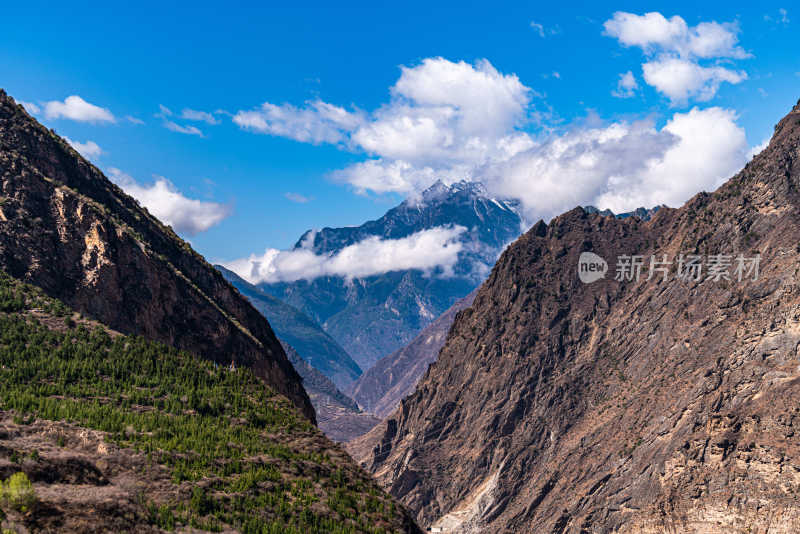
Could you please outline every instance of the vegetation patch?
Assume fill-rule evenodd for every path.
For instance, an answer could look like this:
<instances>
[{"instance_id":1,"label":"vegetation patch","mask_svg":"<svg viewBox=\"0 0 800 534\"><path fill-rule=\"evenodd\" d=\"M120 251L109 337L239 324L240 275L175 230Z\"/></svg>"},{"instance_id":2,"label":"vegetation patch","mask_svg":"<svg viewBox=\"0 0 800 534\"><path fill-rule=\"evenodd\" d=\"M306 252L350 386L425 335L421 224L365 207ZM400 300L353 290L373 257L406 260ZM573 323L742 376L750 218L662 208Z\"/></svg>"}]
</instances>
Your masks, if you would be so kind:
<instances>
[{"instance_id":1,"label":"vegetation patch","mask_svg":"<svg viewBox=\"0 0 800 534\"><path fill-rule=\"evenodd\" d=\"M276 394L247 369L231 370L141 337L119 335L86 320L72 321L72 310L37 289L0 273L0 410L13 411L17 424L30 424L34 418L66 422L107 433L107 440L122 448L130 448L145 454L150 461L167 468L181 496L169 502L150 502L143 496L141 504L150 523L169 531L186 525L210 532L232 527L246 534L396 532L402 515L391 499L377 488L367 475L340 457L330 455L318 430L283 397ZM2 507L28 507L36 500L29 480L21 472L3 483Z\"/></svg>"}]
</instances>

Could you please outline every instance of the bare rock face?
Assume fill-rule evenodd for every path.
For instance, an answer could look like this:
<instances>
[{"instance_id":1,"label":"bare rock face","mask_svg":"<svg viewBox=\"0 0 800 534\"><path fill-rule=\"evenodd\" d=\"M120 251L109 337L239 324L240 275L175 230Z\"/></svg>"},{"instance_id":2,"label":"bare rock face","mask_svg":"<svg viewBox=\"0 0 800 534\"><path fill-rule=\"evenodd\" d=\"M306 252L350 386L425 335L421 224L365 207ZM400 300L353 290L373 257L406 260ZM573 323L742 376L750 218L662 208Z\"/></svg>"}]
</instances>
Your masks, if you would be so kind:
<instances>
[{"instance_id":1,"label":"bare rock face","mask_svg":"<svg viewBox=\"0 0 800 534\"><path fill-rule=\"evenodd\" d=\"M477 291L476 290L458 301L417 335L407 346L383 358L361 376L352 386L349 392L353 399L365 410L381 418L385 418L395 410L403 398L411 394L431 363L435 361L446 339L448 333L457 313L471 305Z\"/></svg>"},{"instance_id":2,"label":"bare rock face","mask_svg":"<svg viewBox=\"0 0 800 534\"><path fill-rule=\"evenodd\" d=\"M289 397L312 421L315 413L297 374L289 362L266 320L214 269L187 244L112 183L54 133L41 126L0 89L0 267L13 276L41 287L49 294L120 332L142 335L221 363L251 366L273 389Z\"/></svg>"},{"instance_id":3,"label":"bare rock face","mask_svg":"<svg viewBox=\"0 0 800 534\"><path fill-rule=\"evenodd\" d=\"M662 208L647 222L634 217L620 220L576 209L554 219L549 226L541 222L507 249L478 293L473 306L459 313L437 362L432 365L412 396L387 420L358 442L361 460L393 494L414 510L423 526L441 526L448 532L541 533L734 533L756 532L787 533L800 531L800 244L800 103L778 125L769 147L717 191L699 194L679 209ZM647 268L651 255L673 259L683 254L761 256L759 279L701 280L675 280L675 264L667 281L660 274L647 281ZM607 277L586 285L578 279L578 257L589 250L608 261ZM615 267L623 255L644 255L644 275L637 281L614 281Z\"/></svg>"}]
</instances>

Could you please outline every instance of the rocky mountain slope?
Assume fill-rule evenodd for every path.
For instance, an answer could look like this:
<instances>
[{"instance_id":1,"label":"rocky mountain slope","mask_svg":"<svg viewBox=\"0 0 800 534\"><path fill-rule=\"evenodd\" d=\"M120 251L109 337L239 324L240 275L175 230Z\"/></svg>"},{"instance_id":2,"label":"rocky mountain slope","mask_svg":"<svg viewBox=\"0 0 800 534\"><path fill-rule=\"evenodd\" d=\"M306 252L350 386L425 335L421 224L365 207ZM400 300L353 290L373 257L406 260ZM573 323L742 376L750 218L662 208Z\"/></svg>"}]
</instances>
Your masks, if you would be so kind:
<instances>
[{"instance_id":1,"label":"rocky mountain slope","mask_svg":"<svg viewBox=\"0 0 800 534\"><path fill-rule=\"evenodd\" d=\"M4 533L198 532L316 534L420 532L406 511L378 488L341 448L328 441L294 405L244 367L233 370L139 336L126 336L75 312L34 286L23 284L0 271L0 520Z\"/></svg>"},{"instance_id":2,"label":"rocky mountain slope","mask_svg":"<svg viewBox=\"0 0 800 534\"><path fill-rule=\"evenodd\" d=\"M338 442L345 442L364 434L373 428L380 422L378 418L361 410L356 402L340 391L333 382L304 359L288 344L281 342L290 361L303 379L303 385L308 393L316 413L318 427L332 440Z\"/></svg>"},{"instance_id":3,"label":"rocky mountain slope","mask_svg":"<svg viewBox=\"0 0 800 534\"><path fill-rule=\"evenodd\" d=\"M221 266L216 266L226 279L238 289L269 322L278 337L296 349L309 364L332 380L340 388L346 388L361 375L361 370L346 351L310 317L291 306L284 303L244 280L235 273Z\"/></svg>"},{"instance_id":4,"label":"rocky mountain slope","mask_svg":"<svg viewBox=\"0 0 800 534\"><path fill-rule=\"evenodd\" d=\"M214 269L187 244L112 183L53 132L40 125L0 89L0 267L14 277L33 283L77 310L121 332L142 335L215 361L251 367L265 382L289 398L313 421L312 405L266 320Z\"/></svg>"},{"instance_id":5,"label":"rocky mountain slope","mask_svg":"<svg viewBox=\"0 0 800 534\"><path fill-rule=\"evenodd\" d=\"M308 232L299 239L294 248L308 248L317 254L330 254L370 237L386 239L399 239L421 231L444 226L458 225L466 229L459 239L463 246L452 277L430 276L418 270L403 270L351 280L340 277L325 276L311 280L257 284L266 292L302 311L317 321L341 346L345 347L363 370L369 369L377 360L405 346L424 328L482 282L504 246L521 233L521 221L513 203L489 198L480 184L462 182L447 187L439 181L417 198L407 200L378 219L357 227L331 228Z\"/></svg>"},{"instance_id":6,"label":"rocky mountain slope","mask_svg":"<svg viewBox=\"0 0 800 534\"><path fill-rule=\"evenodd\" d=\"M700 193L679 209L662 208L650 221L605 217L576 208L546 224L540 222L505 251L471 307L458 314L443 350L415 391L388 420L355 444L352 450L391 492L409 506L424 526L437 525L449 532L626 533L787 533L800 531L800 285L800 103L778 124L769 147L714 193ZM652 254L659 260L690 254L704 255L702 275L676 280L676 262L665 279L659 270L649 281L647 271ZM596 253L609 264L605 277L587 285L578 279L579 256L584 252ZM615 281L616 266L636 254L644 257L644 274L638 279ZM740 282L734 271L739 253L749 259L760 253L760 271L755 281L749 271ZM731 256L730 279L716 278L725 265L715 255Z\"/></svg>"},{"instance_id":7,"label":"rocky mountain slope","mask_svg":"<svg viewBox=\"0 0 800 534\"><path fill-rule=\"evenodd\" d=\"M381 359L349 388L348 392L360 407L382 419L386 417L397 408L401 400L413 392L418 382L427 370L428 366L436 360L457 313L471 305L476 291L458 301L427 327L405 347Z\"/></svg>"}]
</instances>

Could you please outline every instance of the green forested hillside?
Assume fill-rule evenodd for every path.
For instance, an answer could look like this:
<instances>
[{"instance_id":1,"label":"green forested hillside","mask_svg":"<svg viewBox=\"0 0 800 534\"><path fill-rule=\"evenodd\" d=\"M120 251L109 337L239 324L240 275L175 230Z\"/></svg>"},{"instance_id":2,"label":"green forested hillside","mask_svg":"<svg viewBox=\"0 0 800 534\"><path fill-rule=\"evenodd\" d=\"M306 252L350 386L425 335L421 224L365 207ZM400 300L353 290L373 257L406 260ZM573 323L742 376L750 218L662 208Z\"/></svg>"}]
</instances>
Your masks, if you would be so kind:
<instances>
[{"instance_id":1,"label":"green forested hillside","mask_svg":"<svg viewBox=\"0 0 800 534\"><path fill-rule=\"evenodd\" d=\"M121 335L78 316L59 302L45 297L41 291L0 273L0 411L14 413L14 423L27 424L36 419L63 421L108 433L106 439L116 446L146 454L148 461L168 469L176 488L175 497L164 502L151 502L144 493L140 502L149 523L166 530L188 526L216 532L228 527L246 533L290 533L401 532L416 531L406 514L346 457L330 453L332 445L283 397L275 394L247 369L231 370L144 338ZM35 513L26 521L36 523Z\"/></svg>"}]
</instances>

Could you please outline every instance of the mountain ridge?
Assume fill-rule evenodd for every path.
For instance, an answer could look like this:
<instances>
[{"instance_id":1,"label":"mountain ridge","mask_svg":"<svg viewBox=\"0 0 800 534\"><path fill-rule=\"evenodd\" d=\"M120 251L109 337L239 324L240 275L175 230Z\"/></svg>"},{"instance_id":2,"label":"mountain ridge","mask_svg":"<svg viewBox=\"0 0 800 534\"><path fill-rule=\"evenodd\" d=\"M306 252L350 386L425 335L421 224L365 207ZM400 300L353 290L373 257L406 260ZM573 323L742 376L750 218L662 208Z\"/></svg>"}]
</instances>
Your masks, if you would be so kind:
<instances>
[{"instance_id":1,"label":"mountain ridge","mask_svg":"<svg viewBox=\"0 0 800 534\"><path fill-rule=\"evenodd\" d=\"M341 388L345 388L361 375L361 370L349 354L312 319L297 309L283 302L246 281L233 272L220 265L214 267L235 287L240 291L269 322L278 337L296 349L298 353L316 369L324 374Z\"/></svg>"},{"instance_id":2,"label":"mountain ridge","mask_svg":"<svg viewBox=\"0 0 800 534\"><path fill-rule=\"evenodd\" d=\"M648 221L605 217L577 208L553 219L549 225L539 222L505 251L470 307L457 316L438 361L432 365L416 389L387 420L349 448L392 494L412 508L423 527L440 526L451 532L643 533L668 532L714 533L764 531L789 534L800 528L795 489L800 479L800 448L794 438L800 430L800 369L797 364L800 344L800 302L796 283L800 229L800 102L777 126L769 147L713 193L699 193L679 209L662 208ZM661 279L616 282L611 275L620 258L635 255L676 258L681 254L760 256L761 277L726 281ZM580 253L589 251L608 261L610 275L586 285L577 279Z\"/></svg>"},{"instance_id":3,"label":"mountain ridge","mask_svg":"<svg viewBox=\"0 0 800 534\"><path fill-rule=\"evenodd\" d=\"M297 374L285 356L267 321L215 270L170 229L162 224L54 133L42 126L0 89L0 222L0 266L13 276L40 286L50 295L122 332L140 334L227 365L233 357L239 365L248 365L276 390L290 398L313 422L314 411Z\"/></svg>"},{"instance_id":4,"label":"mountain ridge","mask_svg":"<svg viewBox=\"0 0 800 534\"><path fill-rule=\"evenodd\" d=\"M316 412L318 428L331 440L338 443L346 442L364 434L373 428L380 422L378 418L361 410L356 402L338 389L332 381L297 353L295 349L283 341L281 341L285 351L291 362L303 379L303 384L310 397Z\"/></svg>"},{"instance_id":5,"label":"mountain ridge","mask_svg":"<svg viewBox=\"0 0 800 534\"><path fill-rule=\"evenodd\" d=\"M78 313L31 285L22 283L0 270L0 483L0 522L5 532L79 533L136 532L266 532L331 534L420 532L405 510L377 488L372 480L337 446L330 442L286 397L278 394L246 368L228 368L146 338L122 334Z\"/></svg>"}]
</instances>

